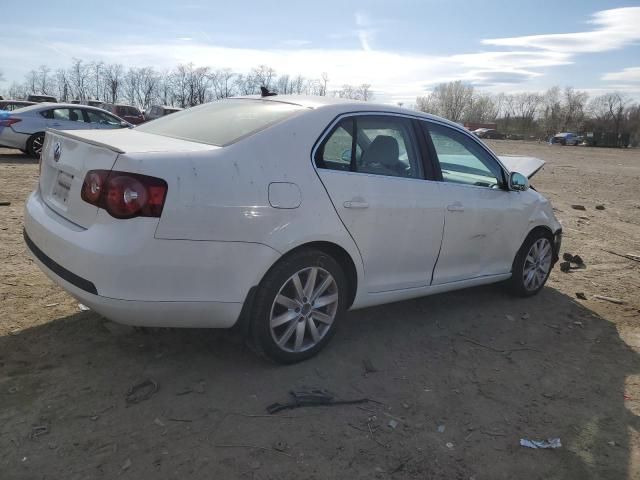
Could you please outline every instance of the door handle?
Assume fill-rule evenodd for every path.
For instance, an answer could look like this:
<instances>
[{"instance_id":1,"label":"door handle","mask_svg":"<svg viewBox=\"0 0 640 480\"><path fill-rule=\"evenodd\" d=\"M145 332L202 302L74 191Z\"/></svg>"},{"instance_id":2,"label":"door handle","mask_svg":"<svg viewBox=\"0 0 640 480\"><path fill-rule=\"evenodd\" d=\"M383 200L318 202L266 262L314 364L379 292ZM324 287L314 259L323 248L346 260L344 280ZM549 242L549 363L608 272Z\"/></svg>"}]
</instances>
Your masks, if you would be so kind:
<instances>
[{"instance_id":1,"label":"door handle","mask_svg":"<svg viewBox=\"0 0 640 480\"><path fill-rule=\"evenodd\" d=\"M369 204L365 201L359 200L351 200L349 201L345 201L343 205L346 208L361 209L368 208Z\"/></svg>"},{"instance_id":2,"label":"door handle","mask_svg":"<svg viewBox=\"0 0 640 480\"><path fill-rule=\"evenodd\" d=\"M464 207L461 203L457 202L456 203L448 205L447 208L448 211L453 212L464 212Z\"/></svg>"}]
</instances>

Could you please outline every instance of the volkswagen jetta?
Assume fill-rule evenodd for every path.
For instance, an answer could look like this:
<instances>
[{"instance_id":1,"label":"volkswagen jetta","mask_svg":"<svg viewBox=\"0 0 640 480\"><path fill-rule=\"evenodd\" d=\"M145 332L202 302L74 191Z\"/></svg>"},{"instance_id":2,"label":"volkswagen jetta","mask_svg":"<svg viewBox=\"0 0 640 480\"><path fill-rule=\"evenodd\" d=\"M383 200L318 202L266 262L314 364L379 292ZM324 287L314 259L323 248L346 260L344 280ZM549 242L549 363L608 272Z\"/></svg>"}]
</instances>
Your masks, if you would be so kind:
<instances>
[{"instance_id":1,"label":"volkswagen jetta","mask_svg":"<svg viewBox=\"0 0 640 480\"><path fill-rule=\"evenodd\" d=\"M41 269L61 287L105 317L134 326L225 327L243 325L253 346L277 362L295 362L312 356L328 343L347 310L506 280L517 295L529 296L541 291L557 259L562 233L548 200L529 186L528 180L545 162L531 157L498 157L473 134L444 119L400 108L320 97L269 96L227 99L188 109L130 130L47 131L42 152L40 182L25 204L25 241Z\"/></svg>"}]
</instances>

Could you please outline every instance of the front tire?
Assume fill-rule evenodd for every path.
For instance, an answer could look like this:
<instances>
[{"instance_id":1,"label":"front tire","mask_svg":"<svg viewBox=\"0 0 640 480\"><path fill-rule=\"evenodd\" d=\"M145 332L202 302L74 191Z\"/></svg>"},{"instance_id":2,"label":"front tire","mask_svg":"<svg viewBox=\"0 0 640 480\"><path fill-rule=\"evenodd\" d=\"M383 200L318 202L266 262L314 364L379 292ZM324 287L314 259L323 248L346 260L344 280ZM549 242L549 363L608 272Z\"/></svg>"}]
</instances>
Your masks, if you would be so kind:
<instances>
[{"instance_id":1,"label":"front tire","mask_svg":"<svg viewBox=\"0 0 640 480\"><path fill-rule=\"evenodd\" d=\"M536 229L529 234L515 257L512 268L512 276L510 280L512 292L515 294L522 297L528 297L537 294L544 286L550 274L553 264L553 237L551 233L542 229Z\"/></svg>"},{"instance_id":2,"label":"front tire","mask_svg":"<svg viewBox=\"0 0 640 480\"><path fill-rule=\"evenodd\" d=\"M45 134L44 132L39 132L34 134L29 138L27 142L26 147L28 154L35 158L39 159L43 146L44 142Z\"/></svg>"},{"instance_id":3,"label":"front tire","mask_svg":"<svg viewBox=\"0 0 640 480\"><path fill-rule=\"evenodd\" d=\"M257 288L252 310L249 340L254 349L268 358L279 363L289 364L305 360L315 355L330 341L346 309L347 285L345 274L335 259L321 251L313 249L305 249L293 253L281 260L270 270Z\"/></svg>"}]
</instances>

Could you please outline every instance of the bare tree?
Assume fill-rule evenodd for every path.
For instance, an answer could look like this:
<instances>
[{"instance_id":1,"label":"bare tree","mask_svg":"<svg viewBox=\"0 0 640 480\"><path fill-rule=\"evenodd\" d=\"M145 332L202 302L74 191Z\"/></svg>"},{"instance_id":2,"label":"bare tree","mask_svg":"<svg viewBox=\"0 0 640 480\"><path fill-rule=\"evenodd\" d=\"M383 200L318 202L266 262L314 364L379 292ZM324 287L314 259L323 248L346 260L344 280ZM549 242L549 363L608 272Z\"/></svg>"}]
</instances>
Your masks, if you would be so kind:
<instances>
[{"instance_id":1,"label":"bare tree","mask_svg":"<svg viewBox=\"0 0 640 480\"><path fill-rule=\"evenodd\" d=\"M323 72L320 79L321 89L318 94L321 96L326 96L327 94L327 88L329 80L329 78L328 73L324 72Z\"/></svg>"},{"instance_id":2,"label":"bare tree","mask_svg":"<svg viewBox=\"0 0 640 480\"><path fill-rule=\"evenodd\" d=\"M37 94L38 92L39 80L39 76L37 70L31 70L26 76L26 89L29 93L33 94Z\"/></svg>"},{"instance_id":3,"label":"bare tree","mask_svg":"<svg viewBox=\"0 0 640 480\"><path fill-rule=\"evenodd\" d=\"M602 125L606 126L606 128L613 128L616 134L621 133L621 128L625 119L625 109L629 101L627 96L618 92L612 92L594 98L589 105L590 110L595 119Z\"/></svg>"},{"instance_id":4,"label":"bare tree","mask_svg":"<svg viewBox=\"0 0 640 480\"><path fill-rule=\"evenodd\" d=\"M578 130L585 118L585 110L588 98L588 93L574 90L572 87L566 87L564 91L564 98L563 121L562 130Z\"/></svg>"},{"instance_id":5,"label":"bare tree","mask_svg":"<svg viewBox=\"0 0 640 480\"><path fill-rule=\"evenodd\" d=\"M109 64L103 70L105 89L105 99L113 103L117 103L122 88L123 78L123 73L124 69L122 65L118 64Z\"/></svg>"},{"instance_id":6,"label":"bare tree","mask_svg":"<svg viewBox=\"0 0 640 480\"><path fill-rule=\"evenodd\" d=\"M82 60L74 58L69 73L70 83L72 86L75 98L82 101L86 100L88 97L88 90L89 70Z\"/></svg>"},{"instance_id":7,"label":"bare tree","mask_svg":"<svg viewBox=\"0 0 640 480\"><path fill-rule=\"evenodd\" d=\"M417 99L417 103L423 108L427 108L444 117L455 122L460 121L471 103L473 95L473 87L460 81L446 83L440 84L434 88L428 99L422 97Z\"/></svg>"},{"instance_id":8,"label":"bare tree","mask_svg":"<svg viewBox=\"0 0 640 480\"><path fill-rule=\"evenodd\" d=\"M55 72L56 84L58 93L57 95L59 100L63 102L68 102L71 90L68 75L64 68L60 68Z\"/></svg>"},{"instance_id":9,"label":"bare tree","mask_svg":"<svg viewBox=\"0 0 640 480\"><path fill-rule=\"evenodd\" d=\"M267 89L271 89L272 83L276 77L276 73L274 69L266 65L260 65L257 67L252 69L252 73L251 75L254 81L256 88L260 88L262 86L266 87Z\"/></svg>"},{"instance_id":10,"label":"bare tree","mask_svg":"<svg viewBox=\"0 0 640 480\"><path fill-rule=\"evenodd\" d=\"M49 67L45 65L41 65L37 73L37 80L38 88L39 92L46 95L52 93L51 87L53 82L52 83L51 78L49 75L50 71Z\"/></svg>"},{"instance_id":11,"label":"bare tree","mask_svg":"<svg viewBox=\"0 0 640 480\"><path fill-rule=\"evenodd\" d=\"M466 121L473 122L494 122L499 112L494 96L484 93L473 93L463 117Z\"/></svg>"},{"instance_id":12,"label":"bare tree","mask_svg":"<svg viewBox=\"0 0 640 480\"><path fill-rule=\"evenodd\" d=\"M233 81L235 74L229 69L221 69L215 71L211 76L212 88L216 99L227 98L234 94Z\"/></svg>"},{"instance_id":13,"label":"bare tree","mask_svg":"<svg viewBox=\"0 0 640 480\"><path fill-rule=\"evenodd\" d=\"M522 124L522 130L527 133L530 131L541 101L540 95L536 93L531 93L523 92L514 96L514 108L515 114L520 120Z\"/></svg>"}]
</instances>

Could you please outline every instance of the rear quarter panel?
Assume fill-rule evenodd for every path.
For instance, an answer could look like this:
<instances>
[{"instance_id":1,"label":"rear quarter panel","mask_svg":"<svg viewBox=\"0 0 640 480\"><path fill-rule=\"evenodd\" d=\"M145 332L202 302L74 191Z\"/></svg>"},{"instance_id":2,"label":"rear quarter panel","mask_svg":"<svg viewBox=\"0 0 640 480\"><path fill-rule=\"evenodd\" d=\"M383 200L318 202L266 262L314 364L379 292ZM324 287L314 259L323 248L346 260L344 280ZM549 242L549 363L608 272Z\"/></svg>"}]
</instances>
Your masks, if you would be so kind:
<instances>
[{"instance_id":1,"label":"rear quarter panel","mask_svg":"<svg viewBox=\"0 0 640 480\"><path fill-rule=\"evenodd\" d=\"M119 156L114 169L149 174L163 178L168 184L168 192L163 211L155 236L162 239L184 239L204 241L247 242L264 244L283 254L302 244L315 241L326 241L342 246L351 256L361 277L362 263L356 246L341 222L311 162L311 151L315 142L326 126L336 116L332 112L310 111L276 125L227 147L200 152L125 154ZM269 185L274 182L288 182L299 186L302 201L297 208L273 208L269 202Z\"/></svg>"}]
</instances>

